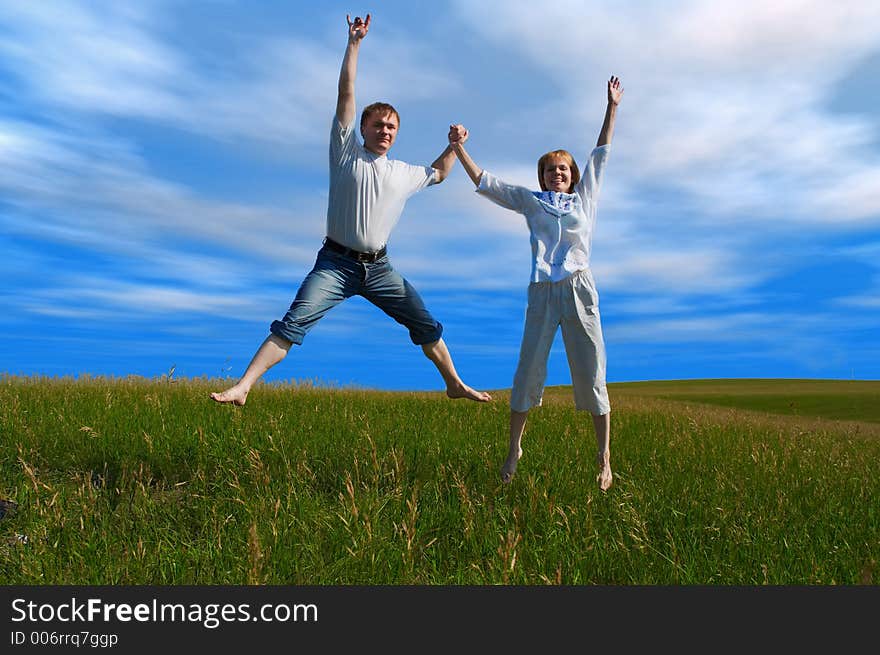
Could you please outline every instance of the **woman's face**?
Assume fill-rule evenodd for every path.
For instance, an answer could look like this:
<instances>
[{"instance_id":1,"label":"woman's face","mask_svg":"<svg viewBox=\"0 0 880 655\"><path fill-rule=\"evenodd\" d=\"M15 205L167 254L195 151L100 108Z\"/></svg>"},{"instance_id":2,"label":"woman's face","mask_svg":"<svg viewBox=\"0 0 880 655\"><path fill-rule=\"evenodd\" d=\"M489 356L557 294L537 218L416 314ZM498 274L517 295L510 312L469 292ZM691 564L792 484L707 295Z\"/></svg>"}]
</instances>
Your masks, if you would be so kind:
<instances>
[{"instance_id":1,"label":"woman's face","mask_svg":"<svg viewBox=\"0 0 880 655\"><path fill-rule=\"evenodd\" d=\"M549 159L545 164L543 171L543 181L547 190L568 193L571 185L571 170L566 159L559 157Z\"/></svg>"}]
</instances>

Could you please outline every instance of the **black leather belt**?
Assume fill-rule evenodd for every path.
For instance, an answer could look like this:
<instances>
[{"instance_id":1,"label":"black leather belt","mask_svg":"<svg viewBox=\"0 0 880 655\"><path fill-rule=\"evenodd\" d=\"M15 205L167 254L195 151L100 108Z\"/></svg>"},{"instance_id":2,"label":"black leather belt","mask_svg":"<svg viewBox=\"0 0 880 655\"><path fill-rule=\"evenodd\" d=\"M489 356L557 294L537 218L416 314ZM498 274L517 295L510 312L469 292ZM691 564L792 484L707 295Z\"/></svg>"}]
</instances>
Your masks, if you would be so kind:
<instances>
[{"instance_id":1,"label":"black leather belt","mask_svg":"<svg viewBox=\"0 0 880 655\"><path fill-rule=\"evenodd\" d=\"M348 248L334 241L328 237L324 239L324 245L328 248L343 255L351 258L359 262L372 263L386 255L387 248L384 245L379 251L373 252L362 252Z\"/></svg>"}]
</instances>

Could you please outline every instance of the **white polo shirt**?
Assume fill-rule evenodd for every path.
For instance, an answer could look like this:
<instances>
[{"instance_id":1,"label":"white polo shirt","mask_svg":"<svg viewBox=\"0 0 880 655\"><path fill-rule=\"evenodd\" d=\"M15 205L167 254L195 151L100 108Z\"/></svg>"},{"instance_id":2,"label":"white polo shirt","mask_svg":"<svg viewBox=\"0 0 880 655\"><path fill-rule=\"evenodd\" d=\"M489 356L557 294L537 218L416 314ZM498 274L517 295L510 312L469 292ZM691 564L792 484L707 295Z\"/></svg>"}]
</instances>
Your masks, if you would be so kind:
<instances>
[{"instance_id":1,"label":"white polo shirt","mask_svg":"<svg viewBox=\"0 0 880 655\"><path fill-rule=\"evenodd\" d=\"M596 207L610 144L593 149L580 181L575 187L574 193L534 192L525 187L510 185L484 170L476 191L501 206L524 215L531 234L532 258L531 282L556 282L564 279L579 271L589 268L592 238L596 217Z\"/></svg>"},{"instance_id":2,"label":"white polo shirt","mask_svg":"<svg viewBox=\"0 0 880 655\"><path fill-rule=\"evenodd\" d=\"M416 166L375 154L365 149L355 134L355 119L344 128L334 115L332 123L329 149L330 179L327 218L327 236L340 244L359 251L377 251L385 245L403 210L406 200L416 192L437 182L435 169L424 166Z\"/></svg>"}]
</instances>

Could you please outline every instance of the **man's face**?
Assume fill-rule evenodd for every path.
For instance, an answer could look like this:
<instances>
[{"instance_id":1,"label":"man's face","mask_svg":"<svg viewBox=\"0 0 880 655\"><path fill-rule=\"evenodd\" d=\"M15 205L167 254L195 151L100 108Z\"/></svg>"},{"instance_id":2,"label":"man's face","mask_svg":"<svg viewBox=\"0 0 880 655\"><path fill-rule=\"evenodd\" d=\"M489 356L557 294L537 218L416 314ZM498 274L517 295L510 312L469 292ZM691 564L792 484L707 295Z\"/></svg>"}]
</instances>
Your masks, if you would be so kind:
<instances>
[{"instance_id":1,"label":"man's face","mask_svg":"<svg viewBox=\"0 0 880 655\"><path fill-rule=\"evenodd\" d=\"M393 144L396 138L398 127L398 118L391 112L383 114L375 110L368 115L361 128L365 148L374 153L380 155L386 154Z\"/></svg>"}]
</instances>

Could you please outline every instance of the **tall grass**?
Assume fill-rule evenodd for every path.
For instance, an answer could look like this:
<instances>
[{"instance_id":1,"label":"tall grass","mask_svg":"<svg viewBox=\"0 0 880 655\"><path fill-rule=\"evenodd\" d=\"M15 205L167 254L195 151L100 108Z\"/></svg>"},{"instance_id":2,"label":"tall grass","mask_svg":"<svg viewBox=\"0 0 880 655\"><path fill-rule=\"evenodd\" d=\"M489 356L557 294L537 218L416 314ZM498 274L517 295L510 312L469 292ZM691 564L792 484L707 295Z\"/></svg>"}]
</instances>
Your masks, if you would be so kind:
<instances>
[{"instance_id":1,"label":"tall grass","mask_svg":"<svg viewBox=\"0 0 880 655\"><path fill-rule=\"evenodd\" d=\"M490 405L449 400L440 394L395 393L273 385L257 386L243 408L216 405L207 396L223 382L126 379L69 380L7 377L0 379L0 496L19 505L0 520L0 577L9 584L874 584L880 555L880 439L845 428L817 429L733 419L728 413L695 412L676 404L612 390L614 486L605 494L595 486L595 444L589 415L575 414L568 390L548 390L545 406L532 412L524 441L524 456L512 485L502 486L497 473L506 453L508 406L504 391Z\"/></svg>"}]
</instances>

